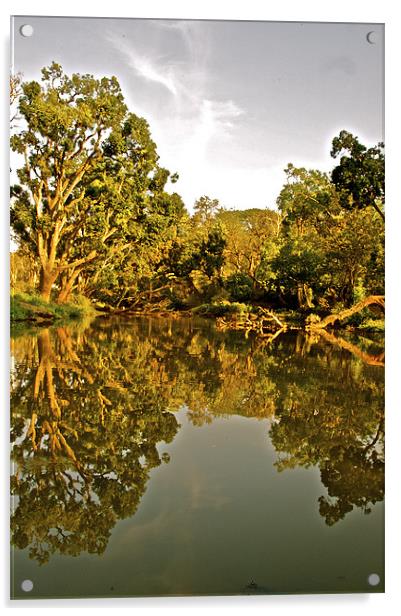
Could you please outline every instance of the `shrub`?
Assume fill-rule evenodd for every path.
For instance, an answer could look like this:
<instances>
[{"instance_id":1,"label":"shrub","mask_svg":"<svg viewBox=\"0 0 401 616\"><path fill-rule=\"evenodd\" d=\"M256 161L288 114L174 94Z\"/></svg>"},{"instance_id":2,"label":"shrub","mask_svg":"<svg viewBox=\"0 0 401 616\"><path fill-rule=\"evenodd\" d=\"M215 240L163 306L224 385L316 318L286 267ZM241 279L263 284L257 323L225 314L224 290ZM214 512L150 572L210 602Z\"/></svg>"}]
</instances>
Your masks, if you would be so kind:
<instances>
[{"instance_id":1,"label":"shrub","mask_svg":"<svg viewBox=\"0 0 401 616\"><path fill-rule=\"evenodd\" d=\"M237 302L233 302L229 305L228 310L229 312L235 314L245 314L250 312L254 309L250 306L244 303Z\"/></svg>"},{"instance_id":2,"label":"shrub","mask_svg":"<svg viewBox=\"0 0 401 616\"><path fill-rule=\"evenodd\" d=\"M230 299L240 302L250 300L252 296L253 292L253 282L251 278L247 275L243 273L236 273L231 275L226 279L224 284L230 295Z\"/></svg>"},{"instance_id":3,"label":"shrub","mask_svg":"<svg viewBox=\"0 0 401 616\"><path fill-rule=\"evenodd\" d=\"M220 300L222 301L207 304L203 304L192 309L192 313L200 316L219 317L224 316L230 314L244 314L248 313L252 311L252 307L242 303L236 302L230 302L226 300Z\"/></svg>"},{"instance_id":4,"label":"shrub","mask_svg":"<svg viewBox=\"0 0 401 616\"><path fill-rule=\"evenodd\" d=\"M75 306L79 307L85 310L85 311L89 311L93 310L93 307L90 300L86 297L80 294L71 297L70 303Z\"/></svg>"}]
</instances>

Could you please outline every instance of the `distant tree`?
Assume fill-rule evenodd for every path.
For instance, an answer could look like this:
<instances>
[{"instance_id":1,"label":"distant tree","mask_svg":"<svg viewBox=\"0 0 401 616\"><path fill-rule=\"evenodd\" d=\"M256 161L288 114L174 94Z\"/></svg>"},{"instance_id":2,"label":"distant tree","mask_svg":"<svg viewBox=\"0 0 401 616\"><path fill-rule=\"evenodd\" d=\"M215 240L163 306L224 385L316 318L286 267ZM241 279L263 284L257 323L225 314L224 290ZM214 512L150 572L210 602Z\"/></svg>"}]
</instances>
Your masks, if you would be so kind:
<instances>
[{"instance_id":1,"label":"distant tree","mask_svg":"<svg viewBox=\"0 0 401 616\"><path fill-rule=\"evenodd\" d=\"M194 218L202 224L204 224L209 221L215 216L218 211L220 207L219 201L216 199L212 199L207 196L203 196L195 201L194 208Z\"/></svg>"},{"instance_id":2,"label":"distant tree","mask_svg":"<svg viewBox=\"0 0 401 616\"><path fill-rule=\"evenodd\" d=\"M261 272L261 264L265 256L266 251L271 252L272 245L280 233L281 215L273 210L252 208L238 211L221 209L216 217L222 224L226 231L227 243L224 253L225 259L224 274L229 277L233 275L238 277L232 279L234 288L241 278L245 282L244 275L250 281L253 289L263 289L265 285L265 272Z\"/></svg>"},{"instance_id":3,"label":"distant tree","mask_svg":"<svg viewBox=\"0 0 401 616\"><path fill-rule=\"evenodd\" d=\"M19 249L10 253L10 287L14 293L25 292L29 293L36 286L38 275L38 270L36 261L30 253L21 249Z\"/></svg>"},{"instance_id":4,"label":"distant tree","mask_svg":"<svg viewBox=\"0 0 401 616\"><path fill-rule=\"evenodd\" d=\"M380 142L375 146L368 148L360 143L357 137L344 130L333 140L331 154L333 158L341 156L339 165L332 170L332 180L338 191L342 207L349 209L362 209L372 206L384 221L385 216L383 210L385 198L385 167L384 144Z\"/></svg>"},{"instance_id":5,"label":"distant tree","mask_svg":"<svg viewBox=\"0 0 401 616\"><path fill-rule=\"evenodd\" d=\"M289 164L285 171L287 178L286 183L282 189L276 202L283 219L280 250L273 257L271 267L285 293L296 297L299 308L312 308L314 294L322 292L321 279L325 272L324 253L322 242L324 232L329 228L338 208L335 190L327 175L317 170L309 170Z\"/></svg>"},{"instance_id":6,"label":"distant tree","mask_svg":"<svg viewBox=\"0 0 401 616\"><path fill-rule=\"evenodd\" d=\"M223 230L217 225L209 231L209 232L206 238L201 242L199 251L197 255L198 265L198 269L205 273L209 278L219 271L224 262L224 249L226 245L226 241Z\"/></svg>"},{"instance_id":7,"label":"distant tree","mask_svg":"<svg viewBox=\"0 0 401 616\"><path fill-rule=\"evenodd\" d=\"M341 196L328 175L316 170L308 170L289 165L286 170L287 180L277 200L278 206L283 218L280 249L274 256L270 265L284 293L290 299L296 297L299 307L311 308L315 305L315 301L327 307L327 303L342 302L349 306L355 299L355 290L357 286L371 292L382 292L383 276L383 226L380 218L375 211L364 208L344 209L341 205Z\"/></svg>"},{"instance_id":8,"label":"distant tree","mask_svg":"<svg viewBox=\"0 0 401 616\"><path fill-rule=\"evenodd\" d=\"M224 251L226 244L226 239L224 231L219 221L214 221L212 225L207 226L194 224L193 219L181 228L179 233L172 243L171 248L167 256L166 261L169 271L182 278L188 278L192 271L198 270L209 278L211 278L218 273L224 262Z\"/></svg>"}]
</instances>

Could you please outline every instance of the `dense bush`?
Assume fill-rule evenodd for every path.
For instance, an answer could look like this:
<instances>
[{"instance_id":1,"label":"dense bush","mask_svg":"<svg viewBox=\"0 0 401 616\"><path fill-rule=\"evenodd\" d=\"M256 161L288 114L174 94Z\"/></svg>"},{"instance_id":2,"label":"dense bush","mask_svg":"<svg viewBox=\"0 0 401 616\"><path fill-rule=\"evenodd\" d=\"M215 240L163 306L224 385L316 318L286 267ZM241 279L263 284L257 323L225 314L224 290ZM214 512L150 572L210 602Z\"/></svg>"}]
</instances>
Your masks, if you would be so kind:
<instances>
[{"instance_id":1,"label":"dense bush","mask_svg":"<svg viewBox=\"0 0 401 616\"><path fill-rule=\"evenodd\" d=\"M230 276L225 280L224 285L228 291L230 295L230 299L234 301L240 301L238 302L248 301L251 299L253 292L253 281L247 274L243 273L235 273Z\"/></svg>"},{"instance_id":2,"label":"dense bush","mask_svg":"<svg viewBox=\"0 0 401 616\"><path fill-rule=\"evenodd\" d=\"M203 304L197 307L192 309L192 313L196 315L202 316L215 317L219 317L231 314L243 314L251 312L253 310L252 306L243 303L237 302L231 302L223 300L218 302L209 304Z\"/></svg>"}]
</instances>

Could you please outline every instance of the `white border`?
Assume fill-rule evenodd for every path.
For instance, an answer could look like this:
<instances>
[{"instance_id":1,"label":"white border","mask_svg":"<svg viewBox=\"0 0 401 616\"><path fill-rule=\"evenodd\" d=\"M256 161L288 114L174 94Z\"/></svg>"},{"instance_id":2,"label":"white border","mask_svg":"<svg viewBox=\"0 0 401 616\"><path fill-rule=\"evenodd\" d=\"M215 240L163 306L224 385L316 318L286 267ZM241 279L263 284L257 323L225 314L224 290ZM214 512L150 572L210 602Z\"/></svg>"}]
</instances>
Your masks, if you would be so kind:
<instances>
[{"instance_id":1,"label":"white border","mask_svg":"<svg viewBox=\"0 0 401 616\"><path fill-rule=\"evenodd\" d=\"M203 0L192 3L188 0L153 0L131 1L115 0L110 3L86 2L71 0L63 4L48 0L40 0L36 2L3 0L0 7L1 44L3 49L1 101L2 111L2 146L0 150L0 167L2 175L2 200L0 228L2 253L0 277L4 298L1 304L2 325L1 332L2 364L0 390L3 394L2 415L2 464L1 518L3 523L0 536L3 540L0 576L2 607L15 610L53 608L82 609L120 608L149 613L162 611L164 615L180 612L202 613L206 610L241 615L245 610L255 613L272 613L306 615L337 614L341 610L366 616L384 610L386 614L395 612L400 598L400 557L401 553L400 528L400 485L398 468L401 431L401 402L397 387L401 366L398 349L400 333L401 282L399 276L400 264L400 211L401 205L399 185L400 165L400 96L399 92L400 24L397 2L390 0L336 0L330 3L316 0L288 0L280 2L255 0ZM373 595L316 595L265 597L202 598L79 600L9 602L8 597L8 480L7 390L8 386L8 290L5 282L8 278L8 106L6 97L8 76L9 46L9 15L34 15L224 19L246 19L288 21L321 21L386 23L386 150L387 230L386 261L387 303L386 342L387 349L386 425L387 429L386 478L386 593Z\"/></svg>"}]
</instances>

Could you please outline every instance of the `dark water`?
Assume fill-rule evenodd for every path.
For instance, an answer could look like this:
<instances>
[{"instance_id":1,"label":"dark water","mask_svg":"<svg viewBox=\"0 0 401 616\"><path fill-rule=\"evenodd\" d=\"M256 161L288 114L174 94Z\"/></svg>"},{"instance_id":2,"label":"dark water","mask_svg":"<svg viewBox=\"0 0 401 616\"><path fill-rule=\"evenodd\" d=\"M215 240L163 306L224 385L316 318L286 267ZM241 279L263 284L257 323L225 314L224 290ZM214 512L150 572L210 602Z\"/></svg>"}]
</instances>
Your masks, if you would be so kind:
<instances>
[{"instance_id":1,"label":"dark water","mask_svg":"<svg viewBox=\"0 0 401 616\"><path fill-rule=\"evenodd\" d=\"M383 366L380 340L313 338L300 333L283 334L270 343L236 333L218 333L211 322L183 320L137 319L129 321L98 320L89 327L58 328L18 336L12 340L11 425L12 459L12 596L16 598L49 597L334 592L382 592L384 588L384 545ZM33 590L25 593L20 586L25 579L33 581ZM369 585L368 578L373 572L381 578L376 586Z\"/></svg>"}]
</instances>

